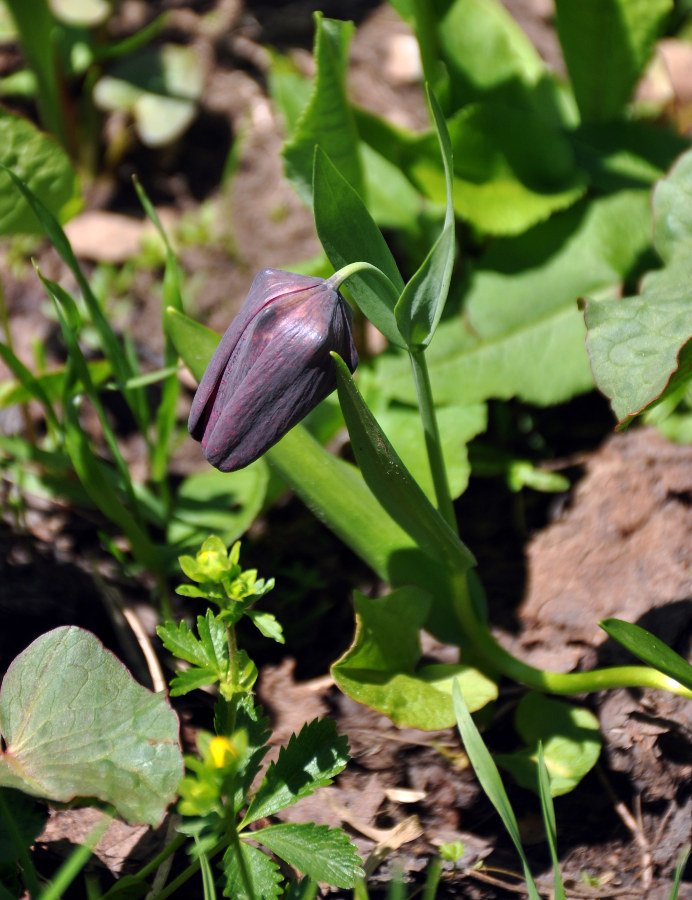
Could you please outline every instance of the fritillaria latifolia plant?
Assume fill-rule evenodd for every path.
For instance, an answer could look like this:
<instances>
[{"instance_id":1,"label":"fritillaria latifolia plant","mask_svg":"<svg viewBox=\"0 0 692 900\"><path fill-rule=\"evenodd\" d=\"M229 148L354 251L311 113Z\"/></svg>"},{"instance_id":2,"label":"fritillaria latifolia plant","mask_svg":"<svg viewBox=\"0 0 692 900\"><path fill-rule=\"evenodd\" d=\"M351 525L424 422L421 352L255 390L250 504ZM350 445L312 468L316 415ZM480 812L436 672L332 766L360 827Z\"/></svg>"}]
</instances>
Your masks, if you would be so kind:
<instances>
[{"instance_id":1,"label":"fritillaria latifolia plant","mask_svg":"<svg viewBox=\"0 0 692 900\"><path fill-rule=\"evenodd\" d=\"M201 379L188 424L210 462L223 470L238 469L265 453L269 461L318 515L396 589L416 589L427 612L418 623L441 638L458 644L481 672L506 675L532 689L555 694L583 693L619 686L655 687L692 697L688 682L670 670L638 666L621 666L580 673L554 673L529 666L505 650L492 636L485 617L483 592L473 571L474 556L460 539L450 495L425 353L438 325L448 293L455 253L451 146L445 122L432 92L427 94L444 164L446 180L446 209L441 231L420 267L405 284L382 235L359 196L318 146L315 152L313 188L315 220L319 237L337 273L325 280L268 269L258 275L241 310L220 343L203 375L199 361L190 363ZM338 288L345 282L362 313L395 345L406 350L410 358L437 506L433 506L403 464L360 395L352 377L357 361L350 334L350 318ZM297 424L335 385L360 473L326 453ZM653 662L636 640L627 645L647 662ZM182 356L190 361L190 346L181 338L177 343ZM451 682L436 686L448 695L451 712ZM462 666L445 675L462 675Z\"/></svg>"}]
</instances>

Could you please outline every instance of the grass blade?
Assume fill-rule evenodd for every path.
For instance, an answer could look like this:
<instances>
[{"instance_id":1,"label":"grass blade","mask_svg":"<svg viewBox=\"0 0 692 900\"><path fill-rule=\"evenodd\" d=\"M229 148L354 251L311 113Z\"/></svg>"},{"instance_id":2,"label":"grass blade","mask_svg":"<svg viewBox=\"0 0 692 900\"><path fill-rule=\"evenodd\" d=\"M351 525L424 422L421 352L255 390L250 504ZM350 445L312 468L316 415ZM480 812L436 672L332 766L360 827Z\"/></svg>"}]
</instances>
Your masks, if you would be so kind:
<instances>
[{"instance_id":1,"label":"grass blade","mask_svg":"<svg viewBox=\"0 0 692 900\"><path fill-rule=\"evenodd\" d=\"M518 824L496 766L488 751L465 703L458 682L455 682L453 689L453 704L458 727L469 759L484 792L497 811L521 859L527 890L530 900L541 900L531 873L521 842Z\"/></svg>"},{"instance_id":2,"label":"grass blade","mask_svg":"<svg viewBox=\"0 0 692 900\"><path fill-rule=\"evenodd\" d=\"M556 822L550 786L550 777L545 762L542 742L538 744L538 769L539 791L542 812L546 835L554 871L554 900L565 900L565 894L560 871L557 849L556 828Z\"/></svg>"}]
</instances>

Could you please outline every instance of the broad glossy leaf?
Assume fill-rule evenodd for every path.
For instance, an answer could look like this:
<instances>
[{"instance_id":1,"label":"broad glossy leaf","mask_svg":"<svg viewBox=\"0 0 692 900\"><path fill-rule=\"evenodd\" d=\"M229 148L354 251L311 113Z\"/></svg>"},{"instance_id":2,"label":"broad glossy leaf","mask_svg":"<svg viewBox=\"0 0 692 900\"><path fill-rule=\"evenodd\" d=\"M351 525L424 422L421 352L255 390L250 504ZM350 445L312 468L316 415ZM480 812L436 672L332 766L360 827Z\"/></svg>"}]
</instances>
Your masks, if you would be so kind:
<instances>
[{"instance_id":1,"label":"broad glossy leaf","mask_svg":"<svg viewBox=\"0 0 692 900\"><path fill-rule=\"evenodd\" d=\"M331 829L326 826L312 823L287 823L270 826L253 832L252 837L264 845L281 858L316 881L325 882L331 885L344 888L352 888L358 876L362 874L361 861L355 847L350 841L346 833L338 828Z\"/></svg>"},{"instance_id":2,"label":"broad glossy leaf","mask_svg":"<svg viewBox=\"0 0 692 900\"><path fill-rule=\"evenodd\" d=\"M652 53L656 39L660 36L666 18L673 8L673 0L556 0L556 26L575 95L583 121L604 121L622 117L624 108Z\"/></svg>"},{"instance_id":3,"label":"broad glossy leaf","mask_svg":"<svg viewBox=\"0 0 692 900\"><path fill-rule=\"evenodd\" d=\"M315 13L315 31L314 56L317 68L310 99L283 151L287 176L306 203L310 204L312 197L312 176L315 145L319 146L333 162L352 187L361 195L363 187L361 163L358 150L358 134L346 96L345 79L348 46L354 29L353 23L324 18L321 13Z\"/></svg>"},{"instance_id":4,"label":"broad glossy leaf","mask_svg":"<svg viewBox=\"0 0 692 900\"><path fill-rule=\"evenodd\" d=\"M692 690L692 666L682 657L661 640L646 630L637 625L616 619L612 618L601 621L600 625L608 634L640 659L655 668Z\"/></svg>"},{"instance_id":5,"label":"broad glossy leaf","mask_svg":"<svg viewBox=\"0 0 692 900\"><path fill-rule=\"evenodd\" d=\"M41 132L25 118L0 109L0 162L13 171L28 187L32 192L40 196L44 204L56 218L63 220L76 212L78 207L76 175L66 154L55 140ZM6 173L0 171L0 235L29 234L41 234L43 230L41 224L29 203L18 195Z\"/></svg>"},{"instance_id":6,"label":"broad glossy leaf","mask_svg":"<svg viewBox=\"0 0 692 900\"><path fill-rule=\"evenodd\" d=\"M634 270L650 246L652 222L649 190L632 190L589 201L584 201L520 236L496 240L481 258L471 278L466 295L466 308L474 331L486 339L502 335L517 334L546 319L558 309L574 311L579 296L610 291L619 293L621 282Z\"/></svg>"},{"instance_id":7,"label":"broad glossy leaf","mask_svg":"<svg viewBox=\"0 0 692 900\"><path fill-rule=\"evenodd\" d=\"M264 503L269 477L268 467L263 460L258 460L251 465L235 473L223 473L210 467L186 477L177 491L173 512L168 522L167 535L168 543L178 551L194 548L212 531L220 536L226 545L230 545L244 533L260 512Z\"/></svg>"},{"instance_id":8,"label":"broad glossy leaf","mask_svg":"<svg viewBox=\"0 0 692 900\"><path fill-rule=\"evenodd\" d=\"M427 4L435 21L440 53L448 69L452 102L455 109L488 95L516 96L517 89L535 85L545 73L545 66L535 48L511 15L498 0L436 0Z\"/></svg>"},{"instance_id":9,"label":"broad glossy leaf","mask_svg":"<svg viewBox=\"0 0 692 900\"><path fill-rule=\"evenodd\" d=\"M689 255L689 251L692 246L692 150L680 157L668 175L659 181L655 188L653 197L654 219L654 241L657 251L666 263L671 263L674 258L683 254Z\"/></svg>"},{"instance_id":10,"label":"broad glossy leaf","mask_svg":"<svg viewBox=\"0 0 692 900\"><path fill-rule=\"evenodd\" d=\"M348 279L347 286L365 316L393 343L405 347L405 341L399 330L394 311L396 300L394 293L403 291L404 284L393 257L379 229L370 215L362 199L318 146L314 158L314 213L317 232L326 254L335 270L348 264L361 261L369 263L379 269L392 283L394 290L390 292L379 276L367 271L358 273Z\"/></svg>"},{"instance_id":11,"label":"broad glossy leaf","mask_svg":"<svg viewBox=\"0 0 692 900\"><path fill-rule=\"evenodd\" d=\"M665 288L617 301L589 302L585 304L585 318L588 330L587 345L597 386L609 399L618 422L622 425L660 398L676 373L675 387L692 377L692 360L685 346L692 336L692 287L688 281L673 288Z\"/></svg>"},{"instance_id":12,"label":"broad glossy leaf","mask_svg":"<svg viewBox=\"0 0 692 900\"><path fill-rule=\"evenodd\" d=\"M136 683L120 661L91 634L74 626L57 628L37 639L13 661L5 676L0 693L0 721L7 748L0 759L0 783L19 788L28 793L63 802L79 797L95 797L114 806L126 820L157 825L174 797L183 772L176 717L163 694L154 694Z\"/></svg>"},{"instance_id":13,"label":"broad glossy leaf","mask_svg":"<svg viewBox=\"0 0 692 900\"><path fill-rule=\"evenodd\" d=\"M355 597L357 631L352 647L332 666L332 674L339 688L353 699L385 714L398 725L428 730L447 728L454 722L451 696L453 680L459 678L468 705L475 711L497 697L497 685L473 667L459 665L432 665L416 670L421 655L420 628L425 624L431 605L431 596L417 589L408 587L399 589L382 598L367 598L356 592Z\"/></svg>"},{"instance_id":14,"label":"broad glossy leaf","mask_svg":"<svg viewBox=\"0 0 692 900\"><path fill-rule=\"evenodd\" d=\"M524 696L517 707L515 723L518 732L526 744L526 748L511 754L499 754L495 757L498 763L510 772L523 787L538 791L538 743L542 744L546 766L550 777L550 792L553 797L570 792L596 763L600 752L601 742L598 720L589 709L572 705L540 694L530 693Z\"/></svg>"}]
</instances>

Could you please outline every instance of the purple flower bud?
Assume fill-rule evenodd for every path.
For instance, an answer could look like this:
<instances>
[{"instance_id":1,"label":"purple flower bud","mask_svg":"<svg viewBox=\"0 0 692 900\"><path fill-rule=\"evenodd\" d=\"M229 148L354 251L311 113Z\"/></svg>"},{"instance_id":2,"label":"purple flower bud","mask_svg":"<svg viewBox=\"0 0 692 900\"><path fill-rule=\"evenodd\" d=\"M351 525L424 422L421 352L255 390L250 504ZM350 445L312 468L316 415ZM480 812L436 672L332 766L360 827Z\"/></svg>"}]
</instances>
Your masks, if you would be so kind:
<instances>
[{"instance_id":1,"label":"purple flower bud","mask_svg":"<svg viewBox=\"0 0 692 900\"><path fill-rule=\"evenodd\" d=\"M266 268L255 277L246 300L221 340L202 378L192 404L188 425L191 436L201 442L206 460L222 471L231 471L245 467L262 455L336 388L335 366L329 352L338 352L353 373L358 361L351 333L351 311L341 295L323 279Z\"/></svg>"}]
</instances>

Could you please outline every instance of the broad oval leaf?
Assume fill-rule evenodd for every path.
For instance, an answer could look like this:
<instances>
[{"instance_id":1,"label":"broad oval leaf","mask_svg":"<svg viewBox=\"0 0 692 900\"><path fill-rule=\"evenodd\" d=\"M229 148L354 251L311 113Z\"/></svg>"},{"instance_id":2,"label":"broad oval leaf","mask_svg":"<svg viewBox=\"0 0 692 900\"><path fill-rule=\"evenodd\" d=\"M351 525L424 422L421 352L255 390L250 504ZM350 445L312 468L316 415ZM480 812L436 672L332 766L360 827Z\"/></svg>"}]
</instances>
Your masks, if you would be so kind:
<instances>
[{"instance_id":1,"label":"broad oval leaf","mask_svg":"<svg viewBox=\"0 0 692 900\"><path fill-rule=\"evenodd\" d=\"M498 763L510 772L520 785L538 792L538 745L542 744L546 767L550 778L550 792L553 797L570 792L595 764L600 753L601 743L598 720L590 710L572 705L537 693L529 693L523 697L517 708L515 723L517 730L526 744L525 748L511 754L499 754L495 757Z\"/></svg>"},{"instance_id":2,"label":"broad oval leaf","mask_svg":"<svg viewBox=\"0 0 692 900\"><path fill-rule=\"evenodd\" d=\"M0 110L0 161L17 175L33 192L41 197L44 204L58 220L64 220L78 210L76 177L66 154L55 140L51 139L22 117ZM3 172L0 176L0 235L11 235L19 233L40 234L43 230L42 225L28 202L19 196L10 184L9 176Z\"/></svg>"},{"instance_id":3,"label":"broad oval leaf","mask_svg":"<svg viewBox=\"0 0 692 900\"><path fill-rule=\"evenodd\" d=\"M112 805L126 821L157 825L175 796L183 771L176 716L164 694L155 694L136 683L124 665L89 632L73 626L59 627L38 638L11 663L0 688L0 721L7 749L0 758L0 785L16 787L30 794L66 803L75 798L96 798Z\"/></svg>"}]
</instances>

